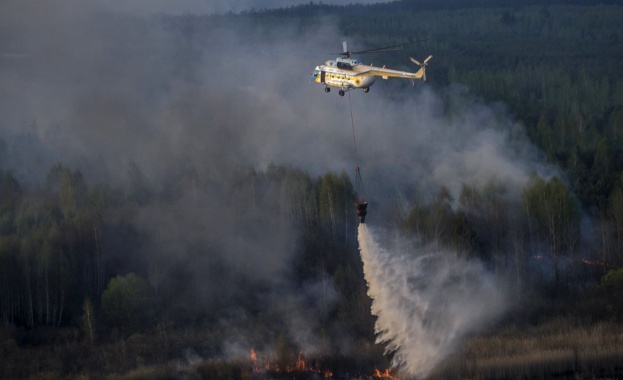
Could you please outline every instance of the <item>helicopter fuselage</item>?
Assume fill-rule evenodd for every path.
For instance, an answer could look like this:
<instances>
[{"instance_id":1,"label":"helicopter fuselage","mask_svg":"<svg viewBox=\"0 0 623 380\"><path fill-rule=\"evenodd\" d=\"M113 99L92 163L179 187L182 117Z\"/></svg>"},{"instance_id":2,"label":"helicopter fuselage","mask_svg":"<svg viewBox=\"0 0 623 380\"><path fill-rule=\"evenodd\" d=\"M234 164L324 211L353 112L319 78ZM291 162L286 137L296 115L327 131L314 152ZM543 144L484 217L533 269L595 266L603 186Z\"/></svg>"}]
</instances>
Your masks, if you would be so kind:
<instances>
[{"instance_id":1,"label":"helicopter fuselage","mask_svg":"<svg viewBox=\"0 0 623 380\"><path fill-rule=\"evenodd\" d=\"M363 65L359 60L353 59L338 58L334 60L327 61L322 65L316 67L312 75L313 80L317 83L325 84L327 86L331 86L340 88L344 90L348 89L361 88L365 90L375 82L376 78L374 75L357 75L375 68L373 66Z\"/></svg>"},{"instance_id":2,"label":"helicopter fuselage","mask_svg":"<svg viewBox=\"0 0 623 380\"><path fill-rule=\"evenodd\" d=\"M433 56L429 56L422 64L413 58L410 58L412 62L421 67L416 73L390 69L384 67L375 67L371 65L364 65L358 60L349 57L326 61L324 65L317 66L312 74L312 78L316 83L325 84L325 92L329 92L331 86L340 88L339 95L343 97L345 92L353 89L362 88L364 92L368 92L370 87L375 81L378 76L384 79L397 78L409 79L413 82L418 79L426 80L425 69L427 63Z\"/></svg>"}]
</instances>

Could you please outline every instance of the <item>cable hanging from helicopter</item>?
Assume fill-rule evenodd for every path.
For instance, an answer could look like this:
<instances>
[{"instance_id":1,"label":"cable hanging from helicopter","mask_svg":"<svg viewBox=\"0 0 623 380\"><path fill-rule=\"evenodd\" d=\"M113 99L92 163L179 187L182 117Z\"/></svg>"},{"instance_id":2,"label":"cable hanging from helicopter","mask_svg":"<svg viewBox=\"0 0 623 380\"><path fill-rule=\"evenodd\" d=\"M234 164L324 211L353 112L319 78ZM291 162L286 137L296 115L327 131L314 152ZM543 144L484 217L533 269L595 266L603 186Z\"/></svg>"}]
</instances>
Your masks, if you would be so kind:
<instances>
[{"instance_id":1,"label":"cable hanging from helicopter","mask_svg":"<svg viewBox=\"0 0 623 380\"><path fill-rule=\"evenodd\" d=\"M356 168L355 175L355 204L354 202L357 217L359 218L361 224L364 224L367 213L367 209L368 203L363 182L359 165L358 156L358 150L356 138L354 120L352 108L352 104L350 92L349 93L349 104L353 137L353 141L354 147Z\"/></svg>"},{"instance_id":2,"label":"cable hanging from helicopter","mask_svg":"<svg viewBox=\"0 0 623 380\"><path fill-rule=\"evenodd\" d=\"M350 91L361 87L366 94L378 76L386 79L393 77L409 79L415 84L416 79L426 80L426 67L433 55L428 56L422 63L410 57L411 61L421 68L415 73L389 69L384 66L380 68L364 65L358 59L351 59L351 55L395 50L403 46L413 44L421 41L412 42L381 48L352 52L348 50L346 41L344 40L342 57L327 61L322 65L317 66L312 74L312 81L325 85L325 92L330 92L330 86L339 87L339 96L344 96L345 92L349 92L349 103L356 165L355 174L355 185L356 189L354 207L361 224L365 223L368 203L359 165L357 144Z\"/></svg>"}]
</instances>

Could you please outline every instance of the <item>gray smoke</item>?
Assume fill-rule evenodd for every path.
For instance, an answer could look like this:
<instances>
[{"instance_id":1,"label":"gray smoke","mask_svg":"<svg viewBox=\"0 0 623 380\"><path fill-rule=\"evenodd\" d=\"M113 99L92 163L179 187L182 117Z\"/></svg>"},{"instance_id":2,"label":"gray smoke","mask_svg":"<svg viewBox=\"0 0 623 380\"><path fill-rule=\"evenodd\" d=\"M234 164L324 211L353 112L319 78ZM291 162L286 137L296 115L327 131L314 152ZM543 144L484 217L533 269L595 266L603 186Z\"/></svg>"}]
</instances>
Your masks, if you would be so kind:
<instances>
[{"instance_id":1,"label":"gray smoke","mask_svg":"<svg viewBox=\"0 0 623 380\"><path fill-rule=\"evenodd\" d=\"M354 171L354 155L348 98L322 92L322 86L310 82L312 68L332 55L318 56L290 54L340 50L343 39L332 20L300 34L287 26L215 25L214 19L195 20L194 32L184 33L158 19L87 11L68 1L66 11L51 8L49 13L23 6L11 12L22 17L7 17L6 50L22 52L28 56L19 60L3 60L0 80L2 122L0 133L8 145L1 161L24 179L41 178L47 162L63 162L81 169L91 179L102 179L116 183L128 182L128 168L137 166L150 184L159 184L170 169L184 163L217 182L224 180L232 168L250 166L262 168L271 163L302 167L314 176L330 171ZM508 182L513 185L523 184L532 170L542 171L539 155L526 140L522 127L508 116L503 107L493 107L480 103L459 85L436 92L420 82L414 87L396 89L391 100L385 92L392 88L381 78L368 95L358 91L351 93L362 174L373 194L382 199L387 188L398 189L415 184L423 191L433 191L441 184L448 186L455 195L463 183ZM408 54L421 58L432 52L411 50ZM351 49L365 48L365 41L351 41ZM434 81L434 57L429 70L429 81ZM367 59L382 66L382 56ZM405 55L405 69L412 69Z\"/></svg>"}]
</instances>

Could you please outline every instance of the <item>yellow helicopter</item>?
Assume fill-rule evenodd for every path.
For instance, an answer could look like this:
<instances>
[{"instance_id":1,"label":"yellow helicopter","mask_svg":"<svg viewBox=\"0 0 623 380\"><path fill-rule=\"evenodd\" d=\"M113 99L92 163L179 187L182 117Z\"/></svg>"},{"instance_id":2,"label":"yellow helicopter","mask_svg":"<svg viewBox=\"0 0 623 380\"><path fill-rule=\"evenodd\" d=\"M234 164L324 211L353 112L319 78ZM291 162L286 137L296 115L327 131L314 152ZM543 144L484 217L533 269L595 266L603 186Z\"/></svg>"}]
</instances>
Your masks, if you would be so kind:
<instances>
[{"instance_id":1,"label":"yellow helicopter","mask_svg":"<svg viewBox=\"0 0 623 380\"><path fill-rule=\"evenodd\" d=\"M400 47L414 43L414 42L381 48L350 52L347 46L347 42L343 40L343 52L339 53L344 57L338 57L334 60L328 60L322 65L317 66L312 74L313 81L325 85L325 92L330 92L330 86L336 87L340 88L339 95L344 97L345 91L361 88L366 94L378 76L386 80L392 77L409 79L413 82L418 79L426 80L426 76L425 72L428 61L432 58L432 54L421 63L413 58L409 59L421 68L415 73L389 69L385 67L375 67L371 65L363 65L360 60L351 58L352 55L385 51L392 50L396 50Z\"/></svg>"}]
</instances>

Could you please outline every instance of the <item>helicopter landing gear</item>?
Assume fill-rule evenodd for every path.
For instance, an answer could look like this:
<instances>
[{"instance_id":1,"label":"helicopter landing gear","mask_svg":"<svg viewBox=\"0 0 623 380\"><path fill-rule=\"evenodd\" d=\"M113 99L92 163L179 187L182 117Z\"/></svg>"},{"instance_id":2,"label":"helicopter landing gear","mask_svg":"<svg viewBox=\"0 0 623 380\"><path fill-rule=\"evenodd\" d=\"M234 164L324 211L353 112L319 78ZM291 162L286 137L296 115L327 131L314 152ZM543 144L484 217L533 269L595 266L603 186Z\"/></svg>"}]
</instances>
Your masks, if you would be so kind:
<instances>
[{"instance_id":1,"label":"helicopter landing gear","mask_svg":"<svg viewBox=\"0 0 623 380\"><path fill-rule=\"evenodd\" d=\"M364 87L363 90L364 93L368 93L370 89L368 88L370 87Z\"/></svg>"},{"instance_id":2,"label":"helicopter landing gear","mask_svg":"<svg viewBox=\"0 0 623 380\"><path fill-rule=\"evenodd\" d=\"M339 90L338 94L341 96L344 96L345 93L344 90Z\"/></svg>"},{"instance_id":3,"label":"helicopter landing gear","mask_svg":"<svg viewBox=\"0 0 623 380\"><path fill-rule=\"evenodd\" d=\"M330 88L329 87L325 87L324 92L325 90L325 94L326 93L330 92Z\"/></svg>"}]
</instances>

